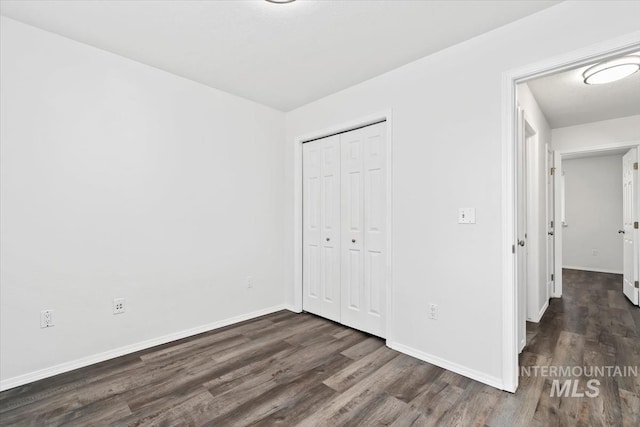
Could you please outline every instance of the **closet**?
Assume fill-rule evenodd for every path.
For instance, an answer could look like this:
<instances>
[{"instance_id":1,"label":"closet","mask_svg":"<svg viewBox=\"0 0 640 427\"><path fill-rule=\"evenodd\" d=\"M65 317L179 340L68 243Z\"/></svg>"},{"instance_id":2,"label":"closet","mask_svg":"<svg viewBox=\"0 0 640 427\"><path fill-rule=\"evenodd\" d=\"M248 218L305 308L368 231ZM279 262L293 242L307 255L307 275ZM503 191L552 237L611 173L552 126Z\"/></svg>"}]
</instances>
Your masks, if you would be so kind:
<instances>
[{"instance_id":1,"label":"closet","mask_svg":"<svg viewBox=\"0 0 640 427\"><path fill-rule=\"evenodd\" d=\"M303 143L303 310L381 337L386 336L387 246L387 230L386 123L382 122L350 131Z\"/></svg>"}]
</instances>

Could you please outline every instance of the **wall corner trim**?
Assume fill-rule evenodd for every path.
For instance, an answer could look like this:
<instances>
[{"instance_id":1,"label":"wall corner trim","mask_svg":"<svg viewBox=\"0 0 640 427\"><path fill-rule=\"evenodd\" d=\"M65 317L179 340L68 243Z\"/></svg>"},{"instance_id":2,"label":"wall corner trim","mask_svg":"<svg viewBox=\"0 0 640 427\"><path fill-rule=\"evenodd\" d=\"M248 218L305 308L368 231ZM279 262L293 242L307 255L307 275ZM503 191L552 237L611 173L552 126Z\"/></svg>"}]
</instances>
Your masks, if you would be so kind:
<instances>
[{"instance_id":1,"label":"wall corner trim","mask_svg":"<svg viewBox=\"0 0 640 427\"><path fill-rule=\"evenodd\" d=\"M284 304L283 309L296 313L302 313L303 310L299 307L298 307L293 304Z\"/></svg>"},{"instance_id":2,"label":"wall corner trim","mask_svg":"<svg viewBox=\"0 0 640 427\"><path fill-rule=\"evenodd\" d=\"M405 345L387 340L386 345L392 349L445 369L474 380L499 389L502 390L506 390L501 379L476 370L474 370L458 364L424 352Z\"/></svg>"},{"instance_id":3,"label":"wall corner trim","mask_svg":"<svg viewBox=\"0 0 640 427\"><path fill-rule=\"evenodd\" d=\"M248 320L290 308L286 304L281 304L232 317L200 326L154 338L93 355L67 362L0 381L0 391L4 391L16 387L60 374L142 350L217 329L237 323Z\"/></svg>"}]
</instances>

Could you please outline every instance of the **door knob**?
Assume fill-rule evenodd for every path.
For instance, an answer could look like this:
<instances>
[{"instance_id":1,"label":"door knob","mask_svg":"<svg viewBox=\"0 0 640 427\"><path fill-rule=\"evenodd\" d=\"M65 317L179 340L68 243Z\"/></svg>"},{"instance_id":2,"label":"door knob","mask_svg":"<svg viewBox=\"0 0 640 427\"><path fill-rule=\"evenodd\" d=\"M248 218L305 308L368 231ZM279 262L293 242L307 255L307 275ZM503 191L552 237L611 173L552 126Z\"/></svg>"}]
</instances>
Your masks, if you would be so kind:
<instances>
[{"instance_id":1,"label":"door knob","mask_svg":"<svg viewBox=\"0 0 640 427\"><path fill-rule=\"evenodd\" d=\"M518 243L519 246L524 247L525 245L525 241L523 240L519 240Z\"/></svg>"},{"instance_id":2,"label":"door knob","mask_svg":"<svg viewBox=\"0 0 640 427\"><path fill-rule=\"evenodd\" d=\"M352 239L352 243L356 243L356 239Z\"/></svg>"},{"instance_id":3,"label":"door knob","mask_svg":"<svg viewBox=\"0 0 640 427\"><path fill-rule=\"evenodd\" d=\"M618 234L625 234L625 231L623 230L618 230Z\"/></svg>"},{"instance_id":4,"label":"door knob","mask_svg":"<svg viewBox=\"0 0 640 427\"><path fill-rule=\"evenodd\" d=\"M327 236L326 241L329 242L330 240L329 236L328 238Z\"/></svg>"},{"instance_id":5,"label":"door knob","mask_svg":"<svg viewBox=\"0 0 640 427\"><path fill-rule=\"evenodd\" d=\"M548 232L549 237L550 236L553 236L555 234L553 233L555 232L552 231Z\"/></svg>"}]
</instances>

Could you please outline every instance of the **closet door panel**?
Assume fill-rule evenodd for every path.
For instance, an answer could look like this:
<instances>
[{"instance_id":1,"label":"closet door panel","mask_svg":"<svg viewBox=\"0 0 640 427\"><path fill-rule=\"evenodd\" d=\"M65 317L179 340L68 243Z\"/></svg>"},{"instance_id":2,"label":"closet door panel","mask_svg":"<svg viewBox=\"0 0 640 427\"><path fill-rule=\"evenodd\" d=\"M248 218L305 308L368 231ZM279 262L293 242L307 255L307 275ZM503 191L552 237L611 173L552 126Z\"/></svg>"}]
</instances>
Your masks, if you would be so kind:
<instances>
[{"instance_id":1,"label":"closet door panel","mask_svg":"<svg viewBox=\"0 0 640 427\"><path fill-rule=\"evenodd\" d=\"M303 309L310 312L340 322L340 197L340 175L339 138L334 136L303 144Z\"/></svg>"},{"instance_id":2,"label":"closet door panel","mask_svg":"<svg viewBox=\"0 0 640 427\"><path fill-rule=\"evenodd\" d=\"M364 156L363 160L364 186L364 239L365 243L364 252L364 289L366 305L366 312L363 320L366 324L367 331L383 337L386 331L385 315L386 303L386 203L386 150L385 143L386 129L383 123L363 129L365 133Z\"/></svg>"},{"instance_id":3,"label":"closet door panel","mask_svg":"<svg viewBox=\"0 0 640 427\"><path fill-rule=\"evenodd\" d=\"M342 162L342 272L342 324L380 336L385 337L386 271L385 233L386 215L385 136L385 124L378 124L341 134Z\"/></svg>"},{"instance_id":4,"label":"closet door panel","mask_svg":"<svg viewBox=\"0 0 640 427\"><path fill-rule=\"evenodd\" d=\"M362 310L363 300L363 225L364 219L362 158L363 150L362 132L356 130L340 135L341 142L342 168L342 187L341 196L342 218L342 277L341 290L343 302L341 313L342 323L348 326L357 327L357 319Z\"/></svg>"},{"instance_id":5,"label":"closet door panel","mask_svg":"<svg viewBox=\"0 0 640 427\"><path fill-rule=\"evenodd\" d=\"M329 318L336 321L340 321L340 195L340 149L338 137L326 138L322 150L322 219L321 242L323 249L321 263L322 267L321 282L321 297L323 301L323 312L328 313Z\"/></svg>"}]
</instances>

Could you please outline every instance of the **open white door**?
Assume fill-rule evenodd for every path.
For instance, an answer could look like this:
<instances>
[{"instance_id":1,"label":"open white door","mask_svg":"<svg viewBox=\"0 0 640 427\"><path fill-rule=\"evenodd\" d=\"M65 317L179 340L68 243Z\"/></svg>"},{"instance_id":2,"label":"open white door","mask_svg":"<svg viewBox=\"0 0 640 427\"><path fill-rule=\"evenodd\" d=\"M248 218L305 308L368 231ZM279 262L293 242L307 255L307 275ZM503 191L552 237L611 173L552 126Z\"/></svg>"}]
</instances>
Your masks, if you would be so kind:
<instances>
[{"instance_id":1,"label":"open white door","mask_svg":"<svg viewBox=\"0 0 640 427\"><path fill-rule=\"evenodd\" d=\"M640 266L638 244L638 153L636 148L630 150L623 157L623 227L624 239L623 286L623 292L632 303L638 305L640 300L638 285L638 270Z\"/></svg>"},{"instance_id":2,"label":"open white door","mask_svg":"<svg viewBox=\"0 0 640 427\"><path fill-rule=\"evenodd\" d=\"M555 254L555 224L554 220L555 210L555 194L554 190L555 186L554 179L555 181L554 153L547 143L547 190L546 194L547 216L547 256L546 267L547 290L546 295L547 301L554 292L554 288Z\"/></svg>"},{"instance_id":3,"label":"open white door","mask_svg":"<svg viewBox=\"0 0 640 427\"><path fill-rule=\"evenodd\" d=\"M522 351L526 343L527 279L527 258L526 237L527 199L527 168L525 126L524 113L522 109L518 107L518 116L517 129L518 133L517 146L517 181L516 186L517 208L516 216L517 226L516 235L518 240L514 246L515 248L517 275L517 289L518 299L517 312L518 326L517 330L518 346L518 352Z\"/></svg>"}]
</instances>

